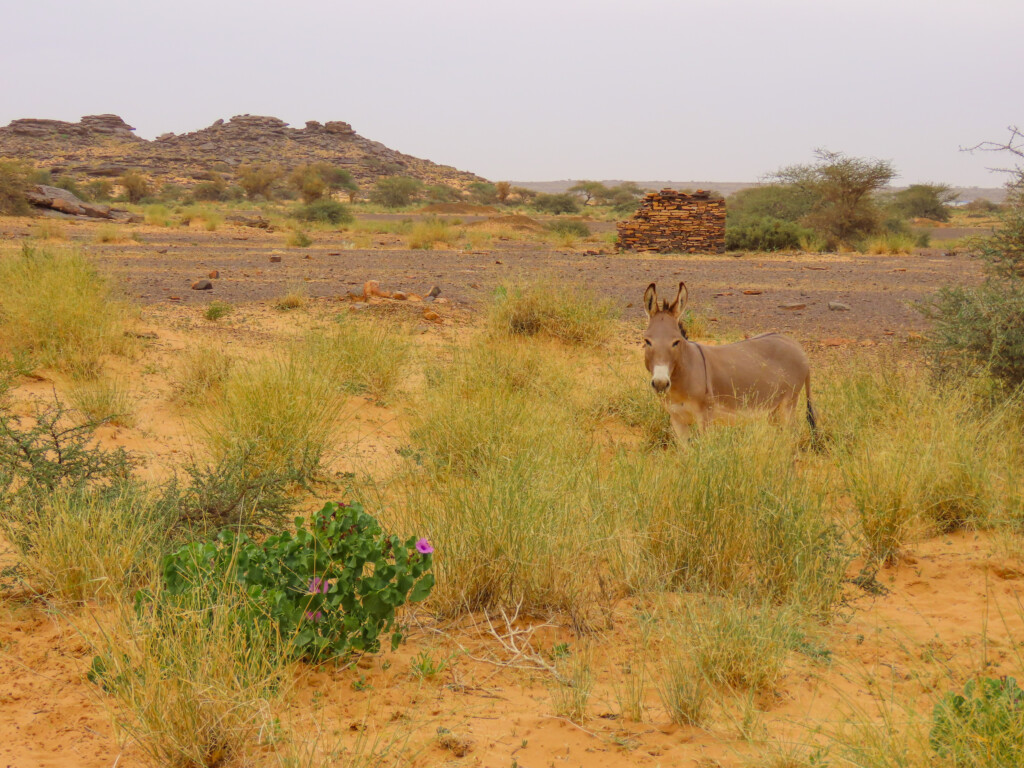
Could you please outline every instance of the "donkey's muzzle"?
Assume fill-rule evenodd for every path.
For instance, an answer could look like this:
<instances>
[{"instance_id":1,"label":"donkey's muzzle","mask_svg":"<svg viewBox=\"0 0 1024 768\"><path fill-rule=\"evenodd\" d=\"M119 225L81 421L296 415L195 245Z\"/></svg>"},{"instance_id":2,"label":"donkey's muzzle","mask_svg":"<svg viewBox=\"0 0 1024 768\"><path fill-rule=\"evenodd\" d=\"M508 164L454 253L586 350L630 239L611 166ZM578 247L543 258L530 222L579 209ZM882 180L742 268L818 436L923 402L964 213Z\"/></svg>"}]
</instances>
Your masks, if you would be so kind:
<instances>
[{"instance_id":1,"label":"donkey's muzzle","mask_svg":"<svg viewBox=\"0 0 1024 768\"><path fill-rule=\"evenodd\" d=\"M652 379L651 384L652 388L659 394L664 393L668 388L670 384L670 380L666 379Z\"/></svg>"}]
</instances>

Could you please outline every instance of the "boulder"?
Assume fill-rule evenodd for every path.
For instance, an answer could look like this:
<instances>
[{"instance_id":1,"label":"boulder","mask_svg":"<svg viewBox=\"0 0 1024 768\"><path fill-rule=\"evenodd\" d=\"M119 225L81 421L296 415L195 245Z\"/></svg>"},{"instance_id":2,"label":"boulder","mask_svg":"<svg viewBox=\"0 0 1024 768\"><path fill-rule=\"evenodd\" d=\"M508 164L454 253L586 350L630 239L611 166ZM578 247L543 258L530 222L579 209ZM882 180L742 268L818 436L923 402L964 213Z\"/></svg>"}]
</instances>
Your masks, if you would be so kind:
<instances>
[{"instance_id":1,"label":"boulder","mask_svg":"<svg viewBox=\"0 0 1024 768\"><path fill-rule=\"evenodd\" d=\"M47 185L36 185L26 193L26 198L30 204L37 207L46 208L70 215L110 219L112 210L107 206L84 202L72 193L64 189Z\"/></svg>"}]
</instances>

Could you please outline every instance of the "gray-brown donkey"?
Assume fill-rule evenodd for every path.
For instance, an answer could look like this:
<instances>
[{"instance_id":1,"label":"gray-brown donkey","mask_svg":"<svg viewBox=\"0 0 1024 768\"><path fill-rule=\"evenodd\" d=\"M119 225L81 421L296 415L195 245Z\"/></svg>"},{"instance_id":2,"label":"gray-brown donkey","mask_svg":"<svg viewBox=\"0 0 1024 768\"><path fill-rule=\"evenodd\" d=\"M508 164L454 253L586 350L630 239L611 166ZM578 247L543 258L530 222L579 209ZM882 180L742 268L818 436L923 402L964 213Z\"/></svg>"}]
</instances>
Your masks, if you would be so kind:
<instances>
[{"instance_id":1,"label":"gray-brown donkey","mask_svg":"<svg viewBox=\"0 0 1024 768\"><path fill-rule=\"evenodd\" d=\"M650 284L643 297L649 321L644 337L646 366L651 375L651 385L659 393L667 393L666 404L674 431L681 441L686 441L693 426L700 428L712 420L728 418L741 408L760 408L782 416L791 416L795 410L801 387L806 391L807 419L813 431L817 422L811 399L809 360L798 342L783 335L772 333L721 346L706 346L690 341L685 337L679 319L688 298L687 286L681 282L675 299L670 303L664 301L659 308L655 283Z\"/></svg>"}]
</instances>

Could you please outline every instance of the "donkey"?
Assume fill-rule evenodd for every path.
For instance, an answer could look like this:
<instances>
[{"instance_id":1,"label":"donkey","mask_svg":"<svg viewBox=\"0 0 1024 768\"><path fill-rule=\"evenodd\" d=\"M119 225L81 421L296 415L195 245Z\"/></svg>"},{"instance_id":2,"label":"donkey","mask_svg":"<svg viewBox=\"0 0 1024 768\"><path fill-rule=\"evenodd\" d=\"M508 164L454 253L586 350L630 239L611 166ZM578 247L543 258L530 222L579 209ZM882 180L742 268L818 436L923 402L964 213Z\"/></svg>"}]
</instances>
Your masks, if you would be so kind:
<instances>
[{"instance_id":1,"label":"donkey","mask_svg":"<svg viewBox=\"0 0 1024 768\"><path fill-rule=\"evenodd\" d=\"M811 397L809 360L798 342L781 334L771 333L720 346L706 346L687 340L680 318L688 298L687 286L681 281L676 297L671 303L663 301L660 308L655 284L651 283L645 291L644 302L649 321L644 337L646 367L651 375L651 385L657 393L667 393L666 404L674 431L681 442L686 442L693 427L699 429L713 420L729 418L742 408L761 408L789 418L795 411L801 387L806 391L806 415L812 431L816 428L816 418Z\"/></svg>"}]
</instances>

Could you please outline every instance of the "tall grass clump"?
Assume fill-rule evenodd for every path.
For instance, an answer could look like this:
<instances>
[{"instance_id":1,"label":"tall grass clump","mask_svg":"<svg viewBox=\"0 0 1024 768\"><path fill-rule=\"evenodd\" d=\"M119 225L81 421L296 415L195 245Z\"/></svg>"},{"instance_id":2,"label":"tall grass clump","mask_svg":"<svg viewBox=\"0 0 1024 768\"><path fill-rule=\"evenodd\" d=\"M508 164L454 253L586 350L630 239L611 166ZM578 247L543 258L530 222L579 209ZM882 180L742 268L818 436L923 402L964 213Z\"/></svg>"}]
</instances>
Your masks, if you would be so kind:
<instances>
[{"instance_id":1,"label":"tall grass clump","mask_svg":"<svg viewBox=\"0 0 1024 768\"><path fill-rule=\"evenodd\" d=\"M913 539L924 534L991 525L1007 516L1007 500L1018 482L1015 473L1007 469L1019 425L1015 401L994 400L969 380L930 380L920 366L885 355L856 365L843 376L826 376L820 388L824 412L831 415L824 429L844 490L850 498L866 555L879 563L892 562Z\"/></svg>"},{"instance_id":2,"label":"tall grass clump","mask_svg":"<svg viewBox=\"0 0 1024 768\"><path fill-rule=\"evenodd\" d=\"M719 426L693 438L687 450L652 454L619 452L591 490L591 498L606 546L605 554L613 579L635 592L666 586L701 592L740 594L772 603L798 602L811 612L826 615L837 600L847 560L839 532L827 518L824 492L817 481L802 474L795 465L796 439L792 433L761 421L734 427Z\"/></svg>"},{"instance_id":3,"label":"tall grass clump","mask_svg":"<svg viewBox=\"0 0 1024 768\"><path fill-rule=\"evenodd\" d=\"M436 218L432 218L423 221L419 221L413 224L408 236L408 245L410 249L418 249L431 250L439 243L448 246L454 245L459 238L459 231L444 220Z\"/></svg>"},{"instance_id":4,"label":"tall grass clump","mask_svg":"<svg viewBox=\"0 0 1024 768\"><path fill-rule=\"evenodd\" d=\"M145 223L152 226L167 227L172 225L173 219L170 212L167 207L159 204L155 204L146 207L144 217Z\"/></svg>"},{"instance_id":5,"label":"tall grass clump","mask_svg":"<svg viewBox=\"0 0 1024 768\"><path fill-rule=\"evenodd\" d=\"M349 315L339 315L336 319L337 327L323 334L309 337L307 343L317 348L323 359L331 361L331 369L336 381L345 392L369 396L379 401L386 401L393 397L400 386L409 362L410 344L408 333L399 325L391 321L356 317Z\"/></svg>"},{"instance_id":6,"label":"tall grass clump","mask_svg":"<svg viewBox=\"0 0 1024 768\"><path fill-rule=\"evenodd\" d=\"M95 242L103 244L108 243L116 243L120 242L124 239L123 234L119 228L113 225L104 224L97 227L94 237Z\"/></svg>"},{"instance_id":7,"label":"tall grass clump","mask_svg":"<svg viewBox=\"0 0 1024 768\"><path fill-rule=\"evenodd\" d=\"M134 398L126 382L116 379L98 379L94 381L80 382L72 387L69 393L70 402L90 421L108 423L118 426L131 427L135 424Z\"/></svg>"},{"instance_id":8,"label":"tall grass clump","mask_svg":"<svg viewBox=\"0 0 1024 768\"><path fill-rule=\"evenodd\" d=\"M781 674L798 619L791 610L778 609L768 605L749 604L735 598L703 600L700 605L687 605L673 620L668 643L676 650L687 649L699 674L712 683L734 689L774 690Z\"/></svg>"},{"instance_id":9,"label":"tall grass clump","mask_svg":"<svg viewBox=\"0 0 1024 768\"><path fill-rule=\"evenodd\" d=\"M691 659L680 649L670 646L670 650L662 658L660 666L655 672L655 682L659 698L671 722L681 725L703 727L710 714L712 688Z\"/></svg>"},{"instance_id":10,"label":"tall grass clump","mask_svg":"<svg viewBox=\"0 0 1024 768\"><path fill-rule=\"evenodd\" d=\"M0 517L0 529L19 553L19 571L31 591L63 601L114 600L148 583L158 565L169 524L169 518L150 494L132 483L104 490L61 489L41 497L38 504L11 504Z\"/></svg>"},{"instance_id":11,"label":"tall grass clump","mask_svg":"<svg viewBox=\"0 0 1024 768\"><path fill-rule=\"evenodd\" d=\"M49 219L45 219L34 226L32 233L34 238L42 240L67 240L67 235L65 228L57 222Z\"/></svg>"},{"instance_id":12,"label":"tall grass clump","mask_svg":"<svg viewBox=\"0 0 1024 768\"><path fill-rule=\"evenodd\" d=\"M130 347L125 333L131 314L128 304L118 296L111 282L99 273L80 251L26 247L0 260L0 341L9 354L29 356L36 365L55 368L75 375L90 376L97 374L103 355L125 353Z\"/></svg>"},{"instance_id":13,"label":"tall grass clump","mask_svg":"<svg viewBox=\"0 0 1024 768\"><path fill-rule=\"evenodd\" d=\"M308 301L304 290L300 287L290 289L287 293L279 298L275 303L275 308L282 311L287 311L304 308Z\"/></svg>"},{"instance_id":14,"label":"tall grass clump","mask_svg":"<svg viewBox=\"0 0 1024 768\"><path fill-rule=\"evenodd\" d=\"M911 234L899 232L887 232L869 239L863 247L868 254L883 255L910 254L917 244L917 239Z\"/></svg>"},{"instance_id":15,"label":"tall grass clump","mask_svg":"<svg viewBox=\"0 0 1024 768\"><path fill-rule=\"evenodd\" d=\"M556 667L559 679L552 683L551 688L552 703L555 715L566 718L573 722L580 723L585 722L587 706L594 687L595 677L593 669L593 651L589 648L583 648L565 658L557 660Z\"/></svg>"},{"instance_id":16,"label":"tall grass clump","mask_svg":"<svg viewBox=\"0 0 1024 768\"><path fill-rule=\"evenodd\" d=\"M546 283L504 283L498 287L488 313L487 324L492 333L503 335L519 335L524 336L545 335L570 344L585 346L597 346L609 340L614 332L619 314L610 300L599 298L583 287L563 284L553 281Z\"/></svg>"},{"instance_id":17,"label":"tall grass clump","mask_svg":"<svg viewBox=\"0 0 1024 768\"><path fill-rule=\"evenodd\" d=\"M220 396L199 419L200 434L216 463L244 456L246 470L254 479L262 476L287 476L304 483L314 477L332 440L341 404L341 391L333 375L326 348L300 341L293 341L281 351L265 359L235 366L223 384Z\"/></svg>"},{"instance_id":18,"label":"tall grass clump","mask_svg":"<svg viewBox=\"0 0 1024 768\"><path fill-rule=\"evenodd\" d=\"M239 586L226 582L170 599L161 596L140 608L124 605L94 643L96 655L89 678L107 694L112 716L120 728L132 737L151 765L212 768L232 761L245 765L261 735L272 723L274 706L286 692L288 647L276 633L269 617L258 620L251 602Z\"/></svg>"},{"instance_id":19,"label":"tall grass clump","mask_svg":"<svg viewBox=\"0 0 1024 768\"><path fill-rule=\"evenodd\" d=\"M436 562L438 582L432 598L435 608L447 614L480 609L521 609L528 613L563 612L579 623L586 623L597 591L597 543L587 511L580 503L591 469L590 437L560 400L567 390L563 374L539 350L513 343L477 344L456 351L454 361L428 370L425 391L412 416L409 471L386 490L393 495L394 508L411 517L442 553Z\"/></svg>"},{"instance_id":20,"label":"tall grass clump","mask_svg":"<svg viewBox=\"0 0 1024 768\"><path fill-rule=\"evenodd\" d=\"M187 405L196 405L207 401L214 394L219 392L231 373L235 360L222 349L210 346L203 348L188 348L183 353L173 379L174 397Z\"/></svg>"}]
</instances>

